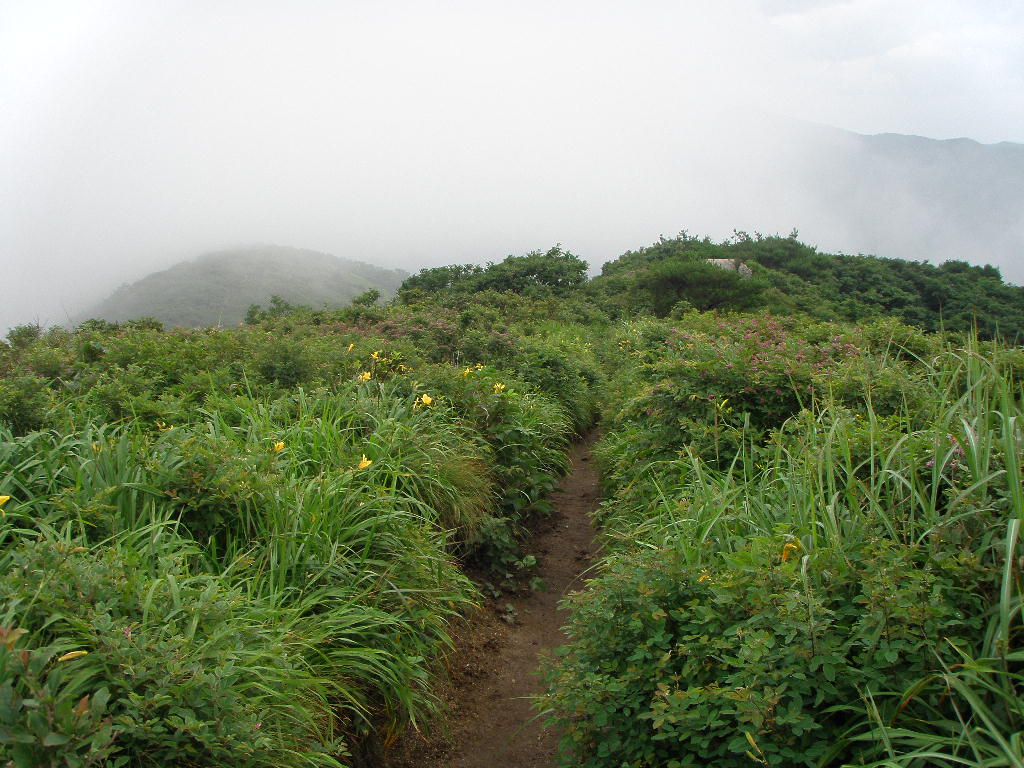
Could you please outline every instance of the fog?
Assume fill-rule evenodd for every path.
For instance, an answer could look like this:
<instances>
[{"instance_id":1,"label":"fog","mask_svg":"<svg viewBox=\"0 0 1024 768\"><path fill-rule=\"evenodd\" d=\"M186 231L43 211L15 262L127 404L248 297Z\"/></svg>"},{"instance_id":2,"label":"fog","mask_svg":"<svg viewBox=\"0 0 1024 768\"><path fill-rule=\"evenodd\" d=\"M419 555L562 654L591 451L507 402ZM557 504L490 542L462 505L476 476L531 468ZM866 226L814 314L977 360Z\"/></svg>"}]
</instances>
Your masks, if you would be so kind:
<instances>
[{"instance_id":1,"label":"fog","mask_svg":"<svg viewBox=\"0 0 1024 768\"><path fill-rule=\"evenodd\" d=\"M900 209L884 227L852 226L825 203L815 185L814 124L870 134L886 132L1024 143L1024 7L1018 2L727 0L723 2L378 2L352 0L279 2L65 2L8 0L0 6L0 328L23 322L59 323L120 284L206 251L249 243L292 245L409 270L445 263L492 260L559 243L595 265L679 230L720 239L737 229L785 234L798 227L804 240L828 250L919 258L951 257L997 263L1011 281L1024 284L1024 266L956 243L950 253L914 252L915 243L885 239L901 227ZM932 213L909 198L898 205L923 229Z\"/></svg>"}]
</instances>

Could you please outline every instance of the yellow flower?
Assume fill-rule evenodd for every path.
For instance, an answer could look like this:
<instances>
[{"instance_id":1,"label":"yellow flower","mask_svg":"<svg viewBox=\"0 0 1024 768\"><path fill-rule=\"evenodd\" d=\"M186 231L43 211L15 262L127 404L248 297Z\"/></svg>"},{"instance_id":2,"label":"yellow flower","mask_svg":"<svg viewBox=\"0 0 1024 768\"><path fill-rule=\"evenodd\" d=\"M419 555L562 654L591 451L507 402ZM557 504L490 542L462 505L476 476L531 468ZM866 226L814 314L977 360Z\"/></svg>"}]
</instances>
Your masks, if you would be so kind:
<instances>
[{"instance_id":1,"label":"yellow flower","mask_svg":"<svg viewBox=\"0 0 1024 768\"><path fill-rule=\"evenodd\" d=\"M172 430L174 428L173 425L167 425L161 421L156 421L155 424L159 430L159 431L164 432Z\"/></svg>"},{"instance_id":2,"label":"yellow flower","mask_svg":"<svg viewBox=\"0 0 1024 768\"><path fill-rule=\"evenodd\" d=\"M368 371L364 371L359 375L358 379L360 382L364 382L368 381L372 378L372 374Z\"/></svg>"},{"instance_id":3,"label":"yellow flower","mask_svg":"<svg viewBox=\"0 0 1024 768\"><path fill-rule=\"evenodd\" d=\"M505 384L499 382L493 385L493 389L495 394L501 394L506 388Z\"/></svg>"},{"instance_id":4,"label":"yellow flower","mask_svg":"<svg viewBox=\"0 0 1024 768\"><path fill-rule=\"evenodd\" d=\"M274 453L278 453L282 451L285 447L285 443L281 441L276 441L273 445L272 449Z\"/></svg>"},{"instance_id":5,"label":"yellow flower","mask_svg":"<svg viewBox=\"0 0 1024 768\"><path fill-rule=\"evenodd\" d=\"M471 367L468 367L464 369L462 374L464 378L469 376L475 370Z\"/></svg>"},{"instance_id":6,"label":"yellow flower","mask_svg":"<svg viewBox=\"0 0 1024 768\"><path fill-rule=\"evenodd\" d=\"M0 506L1 506L8 502L11 498L11 496L7 495L4 495L0 496Z\"/></svg>"},{"instance_id":7,"label":"yellow flower","mask_svg":"<svg viewBox=\"0 0 1024 768\"><path fill-rule=\"evenodd\" d=\"M702 569L698 578L698 582L711 581L712 577L708 569Z\"/></svg>"},{"instance_id":8,"label":"yellow flower","mask_svg":"<svg viewBox=\"0 0 1024 768\"><path fill-rule=\"evenodd\" d=\"M361 459L357 465L356 470L362 470L368 468L373 462L373 460L368 459L365 454L361 456Z\"/></svg>"},{"instance_id":9,"label":"yellow flower","mask_svg":"<svg viewBox=\"0 0 1024 768\"><path fill-rule=\"evenodd\" d=\"M783 548L781 558L781 562L787 562L792 554L801 548L798 541L787 541Z\"/></svg>"},{"instance_id":10,"label":"yellow flower","mask_svg":"<svg viewBox=\"0 0 1024 768\"><path fill-rule=\"evenodd\" d=\"M375 361L378 361L380 358L380 351L378 350L379 351L375 351L371 354L371 358Z\"/></svg>"},{"instance_id":11,"label":"yellow flower","mask_svg":"<svg viewBox=\"0 0 1024 768\"><path fill-rule=\"evenodd\" d=\"M78 650L80 651L73 651L66 653L58 658L57 661L58 663L70 660L84 656L88 654L88 651Z\"/></svg>"},{"instance_id":12,"label":"yellow flower","mask_svg":"<svg viewBox=\"0 0 1024 768\"><path fill-rule=\"evenodd\" d=\"M355 345L354 343L350 343L347 348L346 352L351 352L353 349Z\"/></svg>"},{"instance_id":13,"label":"yellow flower","mask_svg":"<svg viewBox=\"0 0 1024 768\"><path fill-rule=\"evenodd\" d=\"M434 399L427 394L425 392L420 398L422 405L427 406L431 405Z\"/></svg>"}]
</instances>

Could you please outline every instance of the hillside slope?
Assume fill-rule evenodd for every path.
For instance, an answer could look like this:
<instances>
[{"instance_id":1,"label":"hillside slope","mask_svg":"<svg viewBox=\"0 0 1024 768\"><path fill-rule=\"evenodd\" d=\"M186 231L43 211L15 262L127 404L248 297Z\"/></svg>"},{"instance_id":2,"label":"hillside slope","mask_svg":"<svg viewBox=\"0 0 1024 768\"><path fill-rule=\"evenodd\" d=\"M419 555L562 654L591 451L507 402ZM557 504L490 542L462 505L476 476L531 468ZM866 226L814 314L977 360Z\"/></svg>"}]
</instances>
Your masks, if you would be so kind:
<instances>
[{"instance_id":1,"label":"hillside slope","mask_svg":"<svg viewBox=\"0 0 1024 768\"><path fill-rule=\"evenodd\" d=\"M370 289L378 289L385 298L393 294L407 274L399 270L390 270L310 250L275 246L260 247L215 252L149 275L133 283L121 286L108 298L74 319L76 323L93 317L118 322L141 317L153 317L170 326L234 325L241 322L251 304L267 304L271 296L276 295L293 304L335 307L347 304L353 297Z\"/></svg>"},{"instance_id":2,"label":"hillside slope","mask_svg":"<svg viewBox=\"0 0 1024 768\"><path fill-rule=\"evenodd\" d=\"M863 135L837 129L819 128L805 133L806 144L796 170L797 184L807 191L806 215L799 218L800 228L828 234L823 240L864 253L937 263L951 259L998 266L1009 282L1024 283L1020 257L1024 254L1024 218L1020 214L1024 201L1024 145L1011 143L984 144L968 139L937 140L918 136L893 134Z\"/></svg>"}]
</instances>

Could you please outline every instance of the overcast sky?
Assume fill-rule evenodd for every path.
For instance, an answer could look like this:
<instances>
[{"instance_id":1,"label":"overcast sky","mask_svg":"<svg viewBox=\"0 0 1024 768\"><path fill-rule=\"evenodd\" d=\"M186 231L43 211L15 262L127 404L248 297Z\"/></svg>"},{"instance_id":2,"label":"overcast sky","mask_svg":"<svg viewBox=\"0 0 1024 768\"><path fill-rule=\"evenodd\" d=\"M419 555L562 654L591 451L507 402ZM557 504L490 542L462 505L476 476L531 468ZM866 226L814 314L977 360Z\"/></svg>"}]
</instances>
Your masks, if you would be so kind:
<instances>
[{"instance_id":1,"label":"overcast sky","mask_svg":"<svg viewBox=\"0 0 1024 768\"><path fill-rule=\"evenodd\" d=\"M0 266L3 276L0 328L26 321L59 322L86 302L160 267L214 248L246 243L278 243L412 269L426 265L492 259L560 243L595 264L683 229L720 239L734 228L784 233L807 226L791 209L751 205L740 196L718 195L716 169L760 162L762 172L783 169L786 157L730 157L737 136L771 114L867 133L890 132L1024 143L1024 2L934 0L588 2L390 2L379 0L191 2L3 0L0 4ZM832 242L824 231L814 244L857 253L857 242Z\"/></svg>"}]
</instances>

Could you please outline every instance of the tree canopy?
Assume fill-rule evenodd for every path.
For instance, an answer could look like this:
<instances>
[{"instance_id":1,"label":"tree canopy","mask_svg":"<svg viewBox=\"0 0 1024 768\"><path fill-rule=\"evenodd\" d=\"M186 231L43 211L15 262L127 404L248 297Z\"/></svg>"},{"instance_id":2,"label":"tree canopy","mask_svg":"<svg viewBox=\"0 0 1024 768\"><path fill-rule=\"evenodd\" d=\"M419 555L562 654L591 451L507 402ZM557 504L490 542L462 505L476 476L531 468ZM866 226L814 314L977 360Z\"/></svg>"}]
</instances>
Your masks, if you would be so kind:
<instances>
[{"instance_id":1,"label":"tree canopy","mask_svg":"<svg viewBox=\"0 0 1024 768\"><path fill-rule=\"evenodd\" d=\"M509 256L501 262L488 264L483 267L471 264L443 266L425 269L406 279L399 290L399 299L406 302L418 295L443 292L472 293L488 290L513 293L536 298L567 295L586 281L587 262L555 245L545 252L534 251L522 256Z\"/></svg>"}]
</instances>

